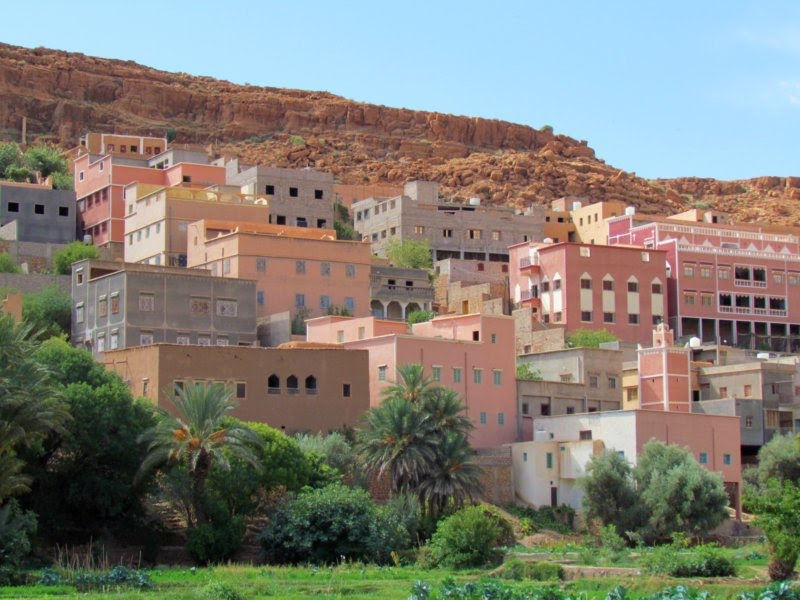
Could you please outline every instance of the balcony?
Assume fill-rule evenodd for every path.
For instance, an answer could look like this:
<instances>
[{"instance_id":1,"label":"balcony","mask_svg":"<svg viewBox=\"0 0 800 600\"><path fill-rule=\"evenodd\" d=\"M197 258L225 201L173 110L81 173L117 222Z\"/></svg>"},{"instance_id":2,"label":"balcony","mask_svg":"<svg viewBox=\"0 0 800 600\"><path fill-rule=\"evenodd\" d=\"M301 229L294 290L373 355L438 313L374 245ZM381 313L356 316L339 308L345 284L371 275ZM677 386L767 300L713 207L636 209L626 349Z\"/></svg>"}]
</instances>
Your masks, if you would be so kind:
<instances>
[{"instance_id":1,"label":"balcony","mask_svg":"<svg viewBox=\"0 0 800 600\"><path fill-rule=\"evenodd\" d=\"M396 300L419 301L433 301L434 297L434 289L427 287L421 287L394 285L371 286L371 298L378 300Z\"/></svg>"},{"instance_id":2,"label":"balcony","mask_svg":"<svg viewBox=\"0 0 800 600\"><path fill-rule=\"evenodd\" d=\"M734 285L737 286L747 287L766 288L768 284L764 281L760 281L747 279L734 279Z\"/></svg>"}]
</instances>

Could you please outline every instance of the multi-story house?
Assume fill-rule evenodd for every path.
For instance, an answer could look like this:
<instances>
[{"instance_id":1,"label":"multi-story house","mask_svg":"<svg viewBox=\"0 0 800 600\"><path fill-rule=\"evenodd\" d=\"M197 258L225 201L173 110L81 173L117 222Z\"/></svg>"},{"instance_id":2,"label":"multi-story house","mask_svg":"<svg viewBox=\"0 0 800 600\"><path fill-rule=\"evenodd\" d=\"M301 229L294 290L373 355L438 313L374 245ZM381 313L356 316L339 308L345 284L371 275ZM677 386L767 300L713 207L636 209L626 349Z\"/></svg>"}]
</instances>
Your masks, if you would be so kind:
<instances>
[{"instance_id":1,"label":"multi-story house","mask_svg":"<svg viewBox=\"0 0 800 600\"><path fill-rule=\"evenodd\" d=\"M664 250L629 247L565 243L550 244L527 242L510 247L509 285L512 301L517 306L529 307L533 318L545 324L560 325L570 331L578 329L606 329L622 341L646 344L650 342L652 326L664 320L667 314L666 288L667 272Z\"/></svg>"},{"instance_id":2,"label":"multi-story house","mask_svg":"<svg viewBox=\"0 0 800 600\"><path fill-rule=\"evenodd\" d=\"M225 170L221 167L197 163L179 163L163 169L154 168L159 157L131 159L115 154L106 154L99 156L89 153L80 153L73 161L75 173L75 187L80 226L84 235L90 235L95 246L115 248L122 256L125 231L126 205L124 191L129 184L136 183L145 185L206 187L225 183Z\"/></svg>"},{"instance_id":3,"label":"multi-story house","mask_svg":"<svg viewBox=\"0 0 800 600\"><path fill-rule=\"evenodd\" d=\"M336 240L335 230L225 221L201 220L188 226L188 266L211 270L212 274L233 278L241 277L256 281L257 315L261 317L286 311L302 318L322 315L343 310L354 316L366 316L370 314L370 280L371 256L368 243Z\"/></svg>"},{"instance_id":4,"label":"multi-story house","mask_svg":"<svg viewBox=\"0 0 800 600\"><path fill-rule=\"evenodd\" d=\"M84 260L73 263L71 291L73 305L71 336L72 344L87 348L98 359L108 350L165 342L178 344L223 345L252 345L256 339L256 306L255 281L215 277L207 271L183 269L96 260Z\"/></svg>"},{"instance_id":5,"label":"multi-story house","mask_svg":"<svg viewBox=\"0 0 800 600\"><path fill-rule=\"evenodd\" d=\"M125 188L126 213L125 218L125 240L124 253L125 261L178 267L187 265L188 224L203 219L219 219L266 224L269 220L270 208L264 196L249 196L235 193L193 188L182 185L170 187L136 184L131 184Z\"/></svg>"},{"instance_id":6,"label":"multi-story house","mask_svg":"<svg viewBox=\"0 0 800 600\"><path fill-rule=\"evenodd\" d=\"M89 132L80 137L78 147L72 150L72 154L87 153L97 156L112 155L133 160L146 160L163 152L167 147L167 138L160 137L129 135L124 134Z\"/></svg>"},{"instance_id":7,"label":"multi-story house","mask_svg":"<svg viewBox=\"0 0 800 600\"><path fill-rule=\"evenodd\" d=\"M8 182L2 181L0 185L0 239L42 243L67 244L76 240L75 192L66 190L56 190L40 185Z\"/></svg>"},{"instance_id":8,"label":"multi-story house","mask_svg":"<svg viewBox=\"0 0 800 600\"><path fill-rule=\"evenodd\" d=\"M427 270L396 267L386 264L377 264L378 259L374 259L371 269L371 282L370 287L371 307L372 315L380 319L406 320L411 312L420 310L431 311L433 307L434 293Z\"/></svg>"},{"instance_id":9,"label":"multi-story house","mask_svg":"<svg viewBox=\"0 0 800 600\"><path fill-rule=\"evenodd\" d=\"M147 346L108 351L103 359L107 368L116 372L129 384L134 395L146 397L160 407L168 410L172 408L164 394L174 393L175 388L197 383L207 384L220 383L229 388L237 404L231 416L247 421L262 422L291 434L299 432L326 433L334 430L357 425L362 415L369 407L367 352L320 345L293 344L279 348L192 346L159 343Z\"/></svg>"},{"instance_id":10,"label":"multi-story house","mask_svg":"<svg viewBox=\"0 0 800 600\"><path fill-rule=\"evenodd\" d=\"M688 448L700 464L710 471L720 473L728 493L731 505L739 517L742 478L739 451L740 442L738 421L735 417L645 410L625 410L598 413L539 417L534 420L534 440L512 444L513 477L517 496L534 506L567 504L577 510L581 510L583 493L579 481L585 476L587 463L595 455L605 450L614 450L634 465L645 444L653 439Z\"/></svg>"},{"instance_id":11,"label":"multi-story house","mask_svg":"<svg viewBox=\"0 0 800 600\"><path fill-rule=\"evenodd\" d=\"M227 184L240 187L242 193L250 195L266 196L270 207L270 224L322 229L332 229L334 224L334 198L333 189L334 179L332 174L318 171L310 168L294 169L259 166L243 166L236 159L226 162Z\"/></svg>"},{"instance_id":12,"label":"multi-story house","mask_svg":"<svg viewBox=\"0 0 800 600\"><path fill-rule=\"evenodd\" d=\"M398 378L397 369L400 365L419 363L434 381L457 392L465 406L465 414L475 425L469 442L476 448L496 447L517 440L516 413L516 392L513 318L505 316L466 315L451 317L438 317L428 322L413 325L409 334L404 322L378 321L373 317L359 319L331 316L307 320L307 337L309 341L341 344L346 348L369 350L370 403L373 407L382 401L382 391Z\"/></svg>"},{"instance_id":13,"label":"multi-story house","mask_svg":"<svg viewBox=\"0 0 800 600\"><path fill-rule=\"evenodd\" d=\"M597 348L570 348L566 349L517 356L517 365L527 365L535 376L535 380L517 380L518 417L519 439L526 440L533 438L533 420L538 417L615 410L620 409L622 400L622 354L620 350Z\"/></svg>"},{"instance_id":14,"label":"multi-story house","mask_svg":"<svg viewBox=\"0 0 800 600\"><path fill-rule=\"evenodd\" d=\"M439 201L437 182L413 181L405 185L403 195L390 198L371 198L353 203L354 227L357 233L372 244L372 253L383 257L388 240L426 240L430 245L434 260L453 258L485 261L504 262L508 260L508 246L523 241L542 239L544 210L534 206L525 214L517 214L514 210L502 207L482 206L477 198L466 204Z\"/></svg>"},{"instance_id":15,"label":"multi-story house","mask_svg":"<svg viewBox=\"0 0 800 600\"><path fill-rule=\"evenodd\" d=\"M665 250L668 269L669 323L679 339L698 338L704 341L780 351L797 351L800 346L800 237L795 233L773 230L767 227L723 224L715 214L708 221L697 222L698 215L663 219L637 217L633 209L628 209L625 215L608 220L609 243L634 245L653 250Z\"/></svg>"}]
</instances>

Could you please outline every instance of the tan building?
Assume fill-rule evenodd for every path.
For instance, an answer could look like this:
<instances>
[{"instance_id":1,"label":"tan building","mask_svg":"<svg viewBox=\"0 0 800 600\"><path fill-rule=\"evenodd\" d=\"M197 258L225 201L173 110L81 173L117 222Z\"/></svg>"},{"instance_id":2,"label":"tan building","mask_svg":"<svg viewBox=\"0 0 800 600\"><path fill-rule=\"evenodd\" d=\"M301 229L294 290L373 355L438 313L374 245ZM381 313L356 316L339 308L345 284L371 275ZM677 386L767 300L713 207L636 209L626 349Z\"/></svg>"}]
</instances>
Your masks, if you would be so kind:
<instances>
[{"instance_id":1,"label":"tan building","mask_svg":"<svg viewBox=\"0 0 800 600\"><path fill-rule=\"evenodd\" d=\"M254 196L178 186L171 187L137 184L130 184L124 191L126 208L124 257L126 262L173 266L187 266L187 232L189 224L202 219L219 219L266 224L269 220L270 209L265 196Z\"/></svg>"},{"instance_id":2,"label":"tan building","mask_svg":"<svg viewBox=\"0 0 800 600\"><path fill-rule=\"evenodd\" d=\"M586 203L584 199L574 197L557 199L551 203L551 207L545 214L544 234L555 243L562 242L576 242L588 244L607 244L608 227L606 219L622 215L625 210L625 205L621 202L614 201Z\"/></svg>"},{"instance_id":3,"label":"tan building","mask_svg":"<svg viewBox=\"0 0 800 600\"><path fill-rule=\"evenodd\" d=\"M420 310L431 311L433 307L434 294L427 270L395 267L388 264L377 264L378 259L374 259L371 271L371 285L370 290L372 315L379 319L406 320L411 312Z\"/></svg>"},{"instance_id":4,"label":"tan building","mask_svg":"<svg viewBox=\"0 0 800 600\"><path fill-rule=\"evenodd\" d=\"M344 310L354 316L368 316L370 312L370 280L371 258L369 245L359 242L336 240L334 230L305 228L226 221L202 220L189 225L188 266L202 268L224 277L254 279L257 283L257 313L259 317L286 311L302 318L319 316Z\"/></svg>"},{"instance_id":5,"label":"tan building","mask_svg":"<svg viewBox=\"0 0 800 600\"><path fill-rule=\"evenodd\" d=\"M144 396L162 408L171 408L164 395L174 393L175 386L186 386L190 382L221 383L228 387L239 404L231 415L246 421L262 422L291 434L298 432L326 432L356 425L369 405L368 358L365 350L351 350L317 344L296 344L278 348L236 347L212 347L158 344L149 346L107 352L104 358L106 368L116 372L128 383L134 396Z\"/></svg>"},{"instance_id":6,"label":"tan building","mask_svg":"<svg viewBox=\"0 0 800 600\"><path fill-rule=\"evenodd\" d=\"M137 160L145 160L161 153L167 148L167 138L159 137L130 135L110 133L89 132L80 137L79 146L71 151L74 155L80 152L87 152L93 155L110 155Z\"/></svg>"},{"instance_id":7,"label":"tan building","mask_svg":"<svg viewBox=\"0 0 800 600\"><path fill-rule=\"evenodd\" d=\"M384 257L387 240L428 240L435 261L450 258L499 262L508 262L508 246L520 242L542 239L544 209L533 207L525 214L519 214L510 208L481 205L477 198L466 204L442 202L438 196L438 182L413 181L406 184L402 195L390 198L371 198L354 203L352 207L355 231L372 244L372 253Z\"/></svg>"},{"instance_id":8,"label":"tan building","mask_svg":"<svg viewBox=\"0 0 800 600\"><path fill-rule=\"evenodd\" d=\"M533 433L533 420L538 417L619 410L622 405L623 352L619 350L598 348L572 348L560 350L517 356L517 365L528 365L540 381L517 380L517 390L520 439L531 440Z\"/></svg>"},{"instance_id":9,"label":"tan building","mask_svg":"<svg viewBox=\"0 0 800 600\"><path fill-rule=\"evenodd\" d=\"M434 265L434 279L435 301L441 313L456 314L486 313L491 314L508 314L508 263L467 260L450 258L438 261Z\"/></svg>"}]
</instances>

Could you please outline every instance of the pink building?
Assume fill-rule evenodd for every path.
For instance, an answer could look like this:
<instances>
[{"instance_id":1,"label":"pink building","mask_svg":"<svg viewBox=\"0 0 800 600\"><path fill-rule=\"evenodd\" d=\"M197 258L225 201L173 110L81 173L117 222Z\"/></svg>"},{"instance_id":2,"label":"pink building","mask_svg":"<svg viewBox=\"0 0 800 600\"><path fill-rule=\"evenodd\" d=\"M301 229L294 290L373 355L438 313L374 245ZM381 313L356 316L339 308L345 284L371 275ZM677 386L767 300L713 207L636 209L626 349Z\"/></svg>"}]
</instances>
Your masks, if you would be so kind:
<instances>
[{"instance_id":1,"label":"pink building","mask_svg":"<svg viewBox=\"0 0 800 600\"><path fill-rule=\"evenodd\" d=\"M331 316L307 320L308 341L343 344L347 348L369 350L370 405L375 406L381 402L383 389L397 379L397 365L420 363L435 382L457 391L466 407L466 414L475 425L470 442L476 448L499 446L516 440L516 393L514 335L514 321L511 317L473 314L448 317L440 317L428 322L413 325L409 335L405 323L378 320L373 317L358 319Z\"/></svg>"},{"instance_id":2,"label":"pink building","mask_svg":"<svg viewBox=\"0 0 800 600\"><path fill-rule=\"evenodd\" d=\"M678 338L697 337L704 341L738 345L749 348L794 351L800 350L800 239L795 233L780 232L758 226L732 225L691 221L682 223L678 218L644 220L632 213L608 220L609 244L631 244L651 250L665 250L668 270L669 323Z\"/></svg>"},{"instance_id":3,"label":"pink building","mask_svg":"<svg viewBox=\"0 0 800 600\"><path fill-rule=\"evenodd\" d=\"M559 243L553 244L525 242L510 247L509 279L512 302L517 306L530 306L533 319L546 323L563 326L570 331L578 329L606 329L623 341L649 345L653 325L661 322L667 316L666 288L666 250L645 250L635 247Z\"/></svg>"},{"instance_id":4,"label":"pink building","mask_svg":"<svg viewBox=\"0 0 800 600\"><path fill-rule=\"evenodd\" d=\"M344 309L354 316L366 316L370 314L370 276L371 254L369 243L336 240L335 230L227 221L202 220L188 225L187 266L209 269L212 273L228 277L252 279L257 281L257 315L261 317L286 311L296 315L315 317Z\"/></svg>"},{"instance_id":5,"label":"pink building","mask_svg":"<svg viewBox=\"0 0 800 600\"><path fill-rule=\"evenodd\" d=\"M93 244L99 246L118 244L121 249L124 240L126 208L123 189L131 183L149 184L162 186L189 185L196 187L206 187L225 183L225 168L204 164L180 163L166 169L151 168L145 160L127 160L116 155L106 154L101 156L85 153L74 159L75 187L79 219L84 235L91 235Z\"/></svg>"},{"instance_id":6,"label":"pink building","mask_svg":"<svg viewBox=\"0 0 800 600\"><path fill-rule=\"evenodd\" d=\"M638 367L639 383L638 396L640 409L691 413L692 391L691 368L691 349L683 346L674 346L673 333L666 324L658 324L653 332L653 345L649 348L638 349Z\"/></svg>"}]
</instances>

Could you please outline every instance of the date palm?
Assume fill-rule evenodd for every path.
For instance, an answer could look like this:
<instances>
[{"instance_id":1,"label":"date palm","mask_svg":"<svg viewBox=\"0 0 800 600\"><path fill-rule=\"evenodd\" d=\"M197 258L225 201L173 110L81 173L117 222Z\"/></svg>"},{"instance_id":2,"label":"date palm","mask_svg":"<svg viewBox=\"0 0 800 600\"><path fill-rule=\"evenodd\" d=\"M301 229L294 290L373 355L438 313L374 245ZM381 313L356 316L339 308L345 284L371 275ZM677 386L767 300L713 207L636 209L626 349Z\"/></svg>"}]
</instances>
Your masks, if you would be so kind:
<instances>
[{"instance_id":1,"label":"date palm","mask_svg":"<svg viewBox=\"0 0 800 600\"><path fill-rule=\"evenodd\" d=\"M393 398L400 398L413 403L421 402L434 385L433 379L427 376L425 376L423 366L417 363L399 365L397 369L398 380L383 390L382 394L384 399Z\"/></svg>"},{"instance_id":2,"label":"date palm","mask_svg":"<svg viewBox=\"0 0 800 600\"><path fill-rule=\"evenodd\" d=\"M148 452L139 470L139 477L160 466L178 463L185 465L191 479L191 501L195 524L206 523L206 515L204 510L206 481L213 465L225 468L230 467L226 454L223 450L227 449L230 454L257 466L257 456L254 451L262 444L260 437L250 429L227 417L237 404L231 398L231 391L219 384L207 385L190 382L183 387L176 387L174 398L169 398L174 407L175 416L164 412L158 424L143 434L140 439L147 443Z\"/></svg>"},{"instance_id":3,"label":"date palm","mask_svg":"<svg viewBox=\"0 0 800 600\"><path fill-rule=\"evenodd\" d=\"M429 514L441 514L450 501L458 508L462 507L467 500L473 500L480 487L481 468L473 462L474 453L465 435L454 431L445 431L437 442L435 461L418 486L418 494Z\"/></svg>"}]
</instances>

